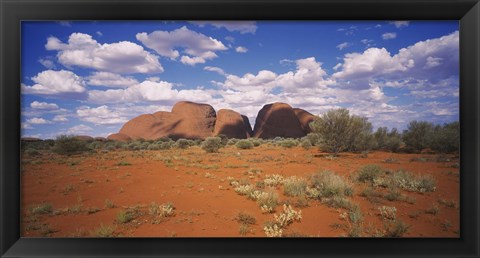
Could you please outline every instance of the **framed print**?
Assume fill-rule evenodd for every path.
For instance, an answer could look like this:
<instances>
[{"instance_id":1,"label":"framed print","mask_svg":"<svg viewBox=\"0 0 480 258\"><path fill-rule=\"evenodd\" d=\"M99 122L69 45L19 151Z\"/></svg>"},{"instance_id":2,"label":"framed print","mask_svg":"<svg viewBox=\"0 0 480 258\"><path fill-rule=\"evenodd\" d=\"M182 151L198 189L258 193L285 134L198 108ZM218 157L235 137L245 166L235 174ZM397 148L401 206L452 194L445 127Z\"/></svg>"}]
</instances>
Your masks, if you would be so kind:
<instances>
[{"instance_id":1,"label":"framed print","mask_svg":"<svg viewBox=\"0 0 480 258\"><path fill-rule=\"evenodd\" d=\"M479 48L479 1L433 1L416 3L407 1L179 1L2 1L1 6L1 189L1 257L46 257L235 256L402 257L417 256L478 257L478 253Z\"/></svg>"}]
</instances>

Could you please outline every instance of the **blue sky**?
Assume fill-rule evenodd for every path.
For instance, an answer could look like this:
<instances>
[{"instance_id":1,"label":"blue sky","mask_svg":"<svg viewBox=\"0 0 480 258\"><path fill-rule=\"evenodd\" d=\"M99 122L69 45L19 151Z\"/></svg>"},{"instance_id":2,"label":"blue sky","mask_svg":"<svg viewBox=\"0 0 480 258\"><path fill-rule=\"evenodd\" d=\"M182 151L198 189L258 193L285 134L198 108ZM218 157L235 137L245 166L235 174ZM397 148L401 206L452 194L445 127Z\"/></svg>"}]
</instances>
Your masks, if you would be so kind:
<instances>
[{"instance_id":1,"label":"blue sky","mask_svg":"<svg viewBox=\"0 0 480 258\"><path fill-rule=\"evenodd\" d=\"M412 120L424 120L439 124L459 120L459 44L458 21L245 21L238 22L212 21L92 22L52 22L22 22L22 136L53 138L61 134L85 134L93 136L107 136L118 131L125 122L138 115L162 110L169 111L174 103L184 100L210 104L216 109L229 108L248 116L253 126L257 113L263 105L274 102L284 102L318 115L332 108L346 107L354 114L368 117L375 127L384 126L402 129Z\"/></svg>"}]
</instances>

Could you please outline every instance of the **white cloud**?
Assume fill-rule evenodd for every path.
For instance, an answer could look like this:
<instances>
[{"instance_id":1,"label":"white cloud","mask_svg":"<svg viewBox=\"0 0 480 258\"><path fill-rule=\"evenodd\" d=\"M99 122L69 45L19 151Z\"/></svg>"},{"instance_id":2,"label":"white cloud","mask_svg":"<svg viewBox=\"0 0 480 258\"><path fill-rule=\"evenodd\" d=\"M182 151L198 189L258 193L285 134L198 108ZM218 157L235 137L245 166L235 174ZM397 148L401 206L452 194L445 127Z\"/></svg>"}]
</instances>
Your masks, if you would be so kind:
<instances>
[{"instance_id":1,"label":"white cloud","mask_svg":"<svg viewBox=\"0 0 480 258\"><path fill-rule=\"evenodd\" d=\"M389 23L392 24L397 28L400 28L409 26L410 22L411 21L393 21Z\"/></svg>"},{"instance_id":2,"label":"white cloud","mask_svg":"<svg viewBox=\"0 0 480 258\"><path fill-rule=\"evenodd\" d=\"M212 96L211 92L207 92L204 90L199 89L185 90L177 90L172 88L174 84L163 81L155 82L146 80L141 83L131 86L125 89L110 89L105 91L95 90L88 91L88 101L94 103L118 103L143 102L141 101L164 103L171 104L181 100L185 100L203 102L207 102L211 100Z\"/></svg>"},{"instance_id":3,"label":"white cloud","mask_svg":"<svg viewBox=\"0 0 480 258\"><path fill-rule=\"evenodd\" d=\"M226 75L225 71L222 69L218 67L206 66L202 69L208 71L215 72L221 75Z\"/></svg>"},{"instance_id":4,"label":"white cloud","mask_svg":"<svg viewBox=\"0 0 480 258\"><path fill-rule=\"evenodd\" d=\"M120 124L122 124L128 121L128 119L120 113L110 109L107 105L104 105L94 108L86 106L82 106L77 109L76 113L80 120L93 123L96 125Z\"/></svg>"},{"instance_id":5,"label":"white cloud","mask_svg":"<svg viewBox=\"0 0 480 258\"><path fill-rule=\"evenodd\" d=\"M96 31L96 34L99 36L103 36L103 33L100 31Z\"/></svg>"},{"instance_id":6,"label":"white cloud","mask_svg":"<svg viewBox=\"0 0 480 258\"><path fill-rule=\"evenodd\" d=\"M335 47L339 49L339 50L343 50L343 49L348 47L349 46L351 45L347 42L344 42L340 44Z\"/></svg>"},{"instance_id":7,"label":"white cloud","mask_svg":"<svg viewBox=\"0 0 480 258\"><path fill-rule=\"evenodd\" d=\"M303 59L299 59L295 61L297 65L296 71L292 72L292 71L279 75L276 79L276 85L285 89L289 91L295 91L302 88L322 88L333 82L327 78L327 73L321 68L322 63L315 61L317 60L313 57Z\"/></svg>"},{"instance_id":8,"label":"white cloud","mask_svg":"<svg viewBox=\"0 0 480 258\"><path fill-rule=\"evenodd\" d=\"M349 82L353 85L360 85L367 86L373 81L380 79L386 80L385 86L390 82L409 79L413 80L422 80L426 79L434 83L440 80L446 79L458 74L459 56L459 44L458 31L442 37L418 42L411 46L400 49L397 54L391 55L385 48L370 48L361 53L349 53L344 56L342 70L333 74L333 78Z\"/></svg>"},{"instance_id":9,"label":"white cloud","mask_svg":"<svg viewBox=\"0 0 480 258\"><path fill-rule=\"evenodd\" d=\"M131 86L138 83L138 82L135 78L131 77L125 77L118 74L116 74L108 72L96 72L86 78L88 79L87 84L95 86L117 87L126 87Z\"/></svg>"},{"instance_id":10,"label":"white cloud","mask_svg":"<svg viewBox=\"0 0 480 258\"><path fill-rule=\"evenodd\" d=\"M382 39L384 40L395 39L397 36L397 34L393 32L388 32L390 33L386 33L382 34Z\"/></svg>"},{"instance_id":11,"label":"white cloud","mask_svg":"<svg viewBox=\"0 0 480 258\"><path fill-rule=\"evenodd\" d=\"M23 123L22 121L21 125L21 129L35 129L28 123Z\"/></svg>"},{"instance_id":12,"label":"white cloud","mask_svg":"<svg viewBox=\"0 0 480 258\"><path fill-rule=\"evenodd\" d=\"M59 107L58 105L54 103L50 103L44 102L33 101L30 105L30 107L34 109L45 110L54 110L59 109Z\"/></svg>"},{"instance_id":13,"label":"white cloud","mask_svg":"<svg viewBox=\"0 0 480 258\"><path fill-rule=\"evenodd\" d=\"M83 124L79 124L81 125L74 126L70 128L66 131L66 134L70 134L74 135L81 134L85 134L94 130L90 127Z\"/></svg>"},{"instance_id":14,"label":"white cloud","mask_svg":"<svg viewBox=\"0 0 480 258\"><path fill-rule=\"evenodd\" d=\"M29 86L22 84L22 93L27 94L51 95L74 94L81 94L86 91L85 84L84 80L80 77L70 71L63 70L59 71L50 70L46 70L38 74L34 77L31 78L36 84Z\"/></svg>"},{"instance_id":15,"label":"white cloud","mask_svg":"<svg viewBox=\"0 0 480 258\"><path fill-rule=\"evenodd\" d=\"M223 84L224 88L231 89L238 91L252 91L259 90L268 91L275 86L275 82L277 75L273 72L266 70L262 70L256 75L249 73L246 74L241 77L234 75L230 75L230 74L226 76L226 80Z\"/></svg>"},{"instance_id":16,"label":"white cloud","mask_svg":"<svg viewBox=\"0 0 480 258\"><path fill-rule=\"evenodd\" d=\"M71 27L72 25L71 26L71 21L59 21L58 23L62 26L67 27Z\"/></svg>"},{"instance_id":17,"label":"white cloud","mask_svg":"<svg viewBox=\"0 0 480 258\"><path fill-rule=\"evenodd\" d=\"M52 120L52 121L57 122L67 122L69 121L66 115L56 115Z\"/></svg>"},{"instance_id":18,"label":"white cloud","mask_svg":"<svg viewBox=\"0 0 480 258\"><path fill-rule=\"evenodd\" d=\"M171 58L172 59L176 59L180 56L180 61L185 64L192 65L199 63L204 63L219 56L214 52L226 50L227 48L221 41L197 32L190 30L185 26L182 27L173 31L155 31L149 34L145 33L146 32L136 34L136 38L147 47L156 51L159 55ZM182 48L184 53L181 57L178 48Z\"/></svg>"},{"instance_id":19,"label":"white cloud","mask_svg":"<svg viewBox=\"0 0 480 258\"><path fill-rule=\"evenodd\" d=\"M46 68L51 69L55 68L56 67L54 62L50 59L48 58L41 58L37 61L41 64Z\"/></svg>"},{"instance_id":20,"label":"white cloud","mask_svg":"<svg viewBox=\"0 0 480 258\"><path fill-rule=\"evenodd\" d=\"M190 23L192 23L198 26L203 27L206 25L210 25L215 27L218 28L224 28L231 32L237 31L243 34L249 33L253 34L257 31L257 26L255 21L194 21Z\"/></svg>"},{"instance_id":21,"label":"white cloud","mask_svg":"<svg viewBox=\"0 0 480 258\"><path fill-rule=\"evenodd\" d=\"M43 118L39 118L35 117L36 118L32 118L28 120L27 119L27 123L32 124L51 124L52 122L47 120Z\"/></svg>"},{"instance_id":22,"label":"white cloud","mask_svg":"<svg viewBox=\"0 0 480 258\"><path fill-rule=\"evenodd\" d=\"M153 55L143 49L143 47L134 43L127 41L122 41L117 43L107 44L100 44L89 35L81 33L74 33L69 36L68 44L62 43L57 37L49 37L45 46L46 50L54 50L58 51L57 56L59 62L68 67L73 66L77 66L111 72L118 73L158 73L163 72L163 68L158 60L158 56Z\"/></svg>"},{"instance_id":23,"label":"white cloud","mask_svg":"<svg viewBox=\"0 0 480 258\"><path fill-rule=\"evenodd\" d=\"M248 49L247 48L242 46L239 46L235 48L235 51L239 53L244 53L248 52Z\"/></svg>"}]
</instances>

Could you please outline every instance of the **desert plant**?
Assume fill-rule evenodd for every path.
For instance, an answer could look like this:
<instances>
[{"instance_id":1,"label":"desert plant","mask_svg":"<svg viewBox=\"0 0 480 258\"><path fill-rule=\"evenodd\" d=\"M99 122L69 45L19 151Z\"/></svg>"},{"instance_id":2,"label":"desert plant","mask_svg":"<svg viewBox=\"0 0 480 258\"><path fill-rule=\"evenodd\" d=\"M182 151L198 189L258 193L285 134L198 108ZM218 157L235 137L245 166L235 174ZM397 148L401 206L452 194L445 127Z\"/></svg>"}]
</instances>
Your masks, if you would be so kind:
<instances>
[{"instance_id":1,"label":"desert plant","mask_svg":"<svg viewBox=\"0 0 480 258\"><path fill-rule=\"evenodd\" d=\"M98 237L114 237L114 231L116 230L115 226L111 225L108 225L100 224L100 226L93 231L92 234L93 236Z\"/></svg>"},{"instance_id":2,"label":"desert plant","mask_svg":"<svg viewBox=\"0 0 480 258\"><path fill-rule=\"evenodd\" d=\"M254 147L254 145L251 141L247 140L241 140L237 141L235 145L237 148L244 149L250 149Z\"/></svg>"},{"instance_id":3,"label":"desert plant","mask_svg":"<svg viewBox=\"0 0 480 258\"><path fill-rule=\"evenodd\" d=\"M243 212L239 212L236 216L235 218L239 223L249 225L254 225L256 222L256 218L253 216L247 213Z\"/></svg>"},{"instance_id":4,"label":"desert plant","mask_svg":"<svg viewBox=\"0 0 480 258\"><path fill-rule=\"evenodd\" d=\"M52 150L56 153L58 154L65 155L70 155L77 154L85 152L90 151L90 150L87 145L87 142L79 139L72 135L69 136L65 135L61 135L56 138L55 143Z\"/></svg>"},{"instance_id":5,"label":"desert plant","mask_svg":"<svg viewBox=\"0 0 480 258\"><path fill-rule=\"evenodd\" d=\"M314 119L314 121L310 123L310 127L313 133L317 134L319 140L318 142L321 149L325 151L330 152L336 157L338 153L348 149L358 151L367 150L371 148L370 143L372 142L371 131L372 126L365 117L353 116L350 115L348 110L344 108L329 110L321 116Z\"/></svg>"},{"instance_id":6,"label":"desert plant","mask_svg":"<svg viewBox=\"0 0 480 258\"><path fill-rule=\"evenodd\" d=\"M53 208L52 204L44 202L44 203L33 205L30 209L30 213L33 214L48 214L52 212L53 210Z\"/></svg>"},{"instance_id":7,"label":"desert plant","mask_svg":"<svg viewBox=\"0 0 480 258\"><path fill-rule=\"evenodd\" d=\"M273 212L275 208L279 203L278 193L271 191L268 192L265 193L267 194L262 194L257 200L257 202L260 207L262 211L262 212L269 213Z\"/></svg>"},{"instance_id":8,"label":"desert plant","mask_svg":"<svg viewBox=\"0 0 480 258\"><path fill-rule=\"evenodd\" d=\"M298 141L291 139L285 139L287 140L280 141L278 144L282 147L287 148L291 148L298 145Z\"/></svg>"},{"instance_id":9,"label":"desert plant","mask_svg":"<svg viewBox=\"0 0 480 258\"><path fill-rule=\"evenodd\" d=\"M366 182L373 183L375 179L376 179L383 174L383 171L381 167L377 165L367 165L360 168L357 173L356 178L359 182Z\"/></svg>"},{"instance_id":10,"label":"desert plant","mask_svg":"<svg viewBox=\"0 0 480 258\"><path fill-rule=\"evenodd\" d=\"M311 142L308 138L305 138L301 140L300 144L303 148L307 150L311 148L313 146Z\"/></svg>"},{"instance_id":11,"label":"desert plant","mask_svg":"<svg viewBox=\"0 0 480 258\"><path fill-rule=\"evenodd\" d=\"M380 213L381 217L387 220L396 220L396 215L397 211L396 207L384 206L382 206L378 208L378 209Z\"/></svg>"},{"instance_id":12,"label":"desert plant","mask_svg":"<svg viewBox=\"0 0 480 258\"><path fill-rule=\"evenodd\" d=\"M116 221L119 223L124 224L129 222L134 219L135 215L134 217L134 213L128 210L126 211L120 211L117 215Z\"/></svg>"},{"instance_id":13,"label":"desert plant","mask_svg":"<svg viewBox=\"0 0 480 258\"><path fill-rule=\"evenodd\" d=\"M203 142L201 146L203 150L204 150L208 153L213 153L218 152L218 151L222 146L220 137L207 137Z\"/></svg>"},{"instance_id":14,"label":"desert plant","mask_svg":"<svg viewBox=\"0 0 480 258\"><path fill-rule=\"evenodd\" d=\"M405 143L407 149L416 152L418 152L425 148L429 147L429 141L430 141L429 137L432 136L433 124L425 121L418 121L414 120L409 123L407 129L403 133L403 140Z\"/></svg>"},{"instance_id":15,"label":"desert plant","mask_svg":"<svg viewBox=\"0 0 480 258\"><path fill-rule=\"evenodd\" d=\"M330 171L325 170L317 173L312 176L311 180L313 187L319 191L319 197L324 197L345 196L350 196L353 194L353 190L352 186L345 181L341 176L337 175Z\"/></svg>"},{"instance_id":16,"label":"desert plant","mask_svg":"<svg viewBox=\"0 0 480 258\"><path fill-rule=\"evenodd\" d=\"M293 176L285 179L284 178L283 185L284 194L288 196L299 196L304 195L307 187L307 181L304 179Z\"/></svg>"},{"instance_id":17,"label":"desert plant","mask_svg":"<svg viewBox=\"0 0 480 258\"><path fill-rule=\"evenodd\" d=\"M386 232L384 236L387 237L400 237L404 235L408 230L410 226L402 221L400 220L396 220L392 222L386 224Z\"/></svg>"},{"instance_id":18,"label":"desert plant","mask_svg":"<svg viewBox=\"0 0 480 258\"><path fill-rule=\"evenodd\" d=\"M185 149L191 146L192 145L190 141L186 139L181 138L177 140L175 144L175 147L182 149Z\"/></svg>"}]
</instances>

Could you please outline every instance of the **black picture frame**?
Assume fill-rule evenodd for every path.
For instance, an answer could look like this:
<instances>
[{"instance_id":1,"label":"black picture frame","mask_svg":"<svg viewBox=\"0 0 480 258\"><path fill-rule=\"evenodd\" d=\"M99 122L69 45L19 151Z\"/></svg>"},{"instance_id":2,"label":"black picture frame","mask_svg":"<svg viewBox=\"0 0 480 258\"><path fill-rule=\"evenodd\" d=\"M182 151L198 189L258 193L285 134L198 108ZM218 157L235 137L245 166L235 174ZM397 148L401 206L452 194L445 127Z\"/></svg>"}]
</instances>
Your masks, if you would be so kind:
<instances>
[{"instance_id":1,"label":"black picture frame","mask_svg":"<svg viewBox=\"0 0 480 258\"><path fill-rule=\"evenodd\" d=\"M0 0L1 38L0 55L0 257L9 257L247 257L408 257L479 257L479 182L480 82L480 3L476 0L264 0L97 0ZM460 206L461 232L460 238L403 238L399 239L343 238L283 238L279 239L225 238L116 238L112 239L20 238L20 32L20 21L25 20L448 20L460 20L460 109L461 143L460 168L461 196Z\"/></svg>"}]
</instances>

